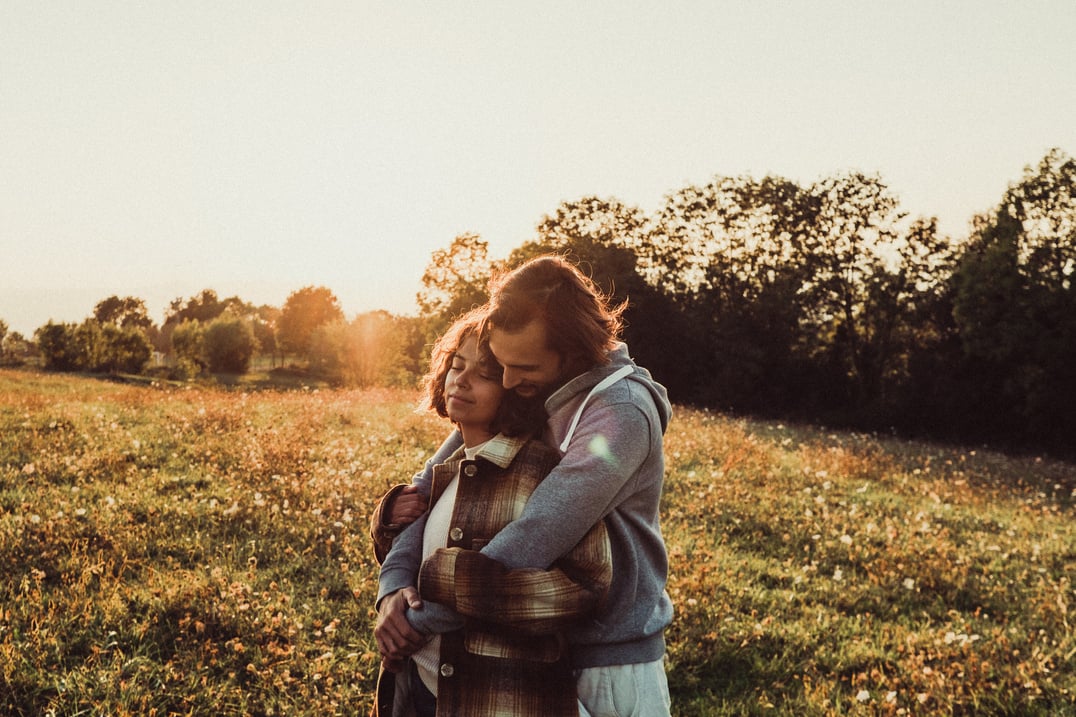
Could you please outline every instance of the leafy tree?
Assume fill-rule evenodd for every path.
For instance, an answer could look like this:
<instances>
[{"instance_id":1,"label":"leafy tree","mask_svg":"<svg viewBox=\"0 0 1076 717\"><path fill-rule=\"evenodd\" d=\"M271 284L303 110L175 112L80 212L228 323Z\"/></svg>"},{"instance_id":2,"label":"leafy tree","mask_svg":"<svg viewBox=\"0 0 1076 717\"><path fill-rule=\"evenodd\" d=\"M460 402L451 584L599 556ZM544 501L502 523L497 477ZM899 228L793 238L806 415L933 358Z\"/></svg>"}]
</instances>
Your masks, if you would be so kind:
<instances>
[{"instance_id":1,"label":"leafy tree","mask_svg":"<svg viewBox=\"0 0 1076 717\"><path fill-rule=\"evenodd\" d=\"M466 233L455 237L448 248L434 251L421 279L422 287L416 298L421 314L432 322L432 334L439 334L457 316L485 303L488 299L487 287L491 274L491 264L488 254L488 244L476 234Z\"/></svg>"},{"instance_id":2,"label":"leafy tree","mask_svg":"<svg viewBox=\"0 0 1076 717\"><path fill-rule=\"evenodd\" d=\"M767 176L760 180L749 177L717 177L704 187L689 186L669 196L657 219L657 226L652 243L653 264L662 289L672 296L689 296L713 290L722 291L726 283L750 294L760 294L775 280L773 275L801 262L806 224L810 219L805 193L797 184L779 177Z\"/></svg>"},{"instance_id":3,"label":"leafy tree","mask_svg":"<svg viewBox=\"0 0 1076 717\"><path fill-rule=\"evenodd\" d=\"M143 300L135 297L128 297L120 298L114 295L99 302L94 308L93 318L101 325L111 324L122 328L133 327L147 329L153 325Z\"/></svg>"},{"instance_id":4,"label":"leafy tree","mask_svg":"<svg viewBox=\"0 0 1076 717\"><path fill-rule=\"evenodd\" d=\"M933 220L911 220L899 210L897 200L876 177L850 174L827 178L805 189L781 177L717 177L706 186L689 186L669 196L654 223L650 245L651 276L678 308L665 324L683 336L671 337L683 381L676 386L703 403L753 411L773 412L882 405L907 376L909 356L922 334L911 319L943 288L951 258L946 240L938 235Z\"/></svg>"},{"instance_id":5,"label":"leafy tree","mask_svg":"<svg viewBox=\"0 0 1076 717\"><path fill-rule=\"evenodd\" d=\"M673 333L662 345L676 345L676 364L669 369L682 375L680 390L703 403L746 410L774 411L787 406L793 398L803 394L802 369L795 368L803 342L801 323L807 309L801 292L809 277L803 252L810 214L806 193L797 185L779 177L762 177L715 177L707 186L690 186L670 195L656 219L651 250L654 260L652 273L665 295L678 307L675 321L665 321Z\"/></svg>"},{"instance_id":6,"label":"leafy tree","mask_svg":"<svg viewBox=\"0 0 1076 717\"><path fill-rule=\"evenodd\" d=\"M357 316L350 322L339 320L322 325L315 330L311 340L311 367L336 383L358 387L368 387L376 385L413 386L418 376L417 359L410 350L417 327L415 320L402 319L383 311L374 311Z\"/></svg>"},{"instance_id":7,"label":"leafy tree","mask_svg":"<svg viewBox=\"0 0 1076 717\"><path fill-rule=\"evenodd\" d=\"M95 369L99 371L131 373L136 374L142 372L152 356L152 345L143 330L134 324L121 327L110 324L106 324L101 327L102 335L105 347L100 362Z\"/></svg>"},{"instance_id":8,"label":"leafy tree","mask_svg":"<svg viewBox=\"0 0 1076 717\"><path fill-rule=\"evenodd\" d=\"M211 289L205 289L199 294L185 301L181 298L174 299L166 312L165 323L171 323L178 324L185 320L195 320L206 323L216 318L224 312L235 299L228 301L221 301L215 291Z\"/></svg>"},{"instance_id":9,"label":"leafy tree","mask_svg":"<svg viewBox=\"0 0 1076 717\"><path fill-rule=\"evenodd\" d=\"M1012 360L1031 339L1034 332L1025 315L1026 307L1025 288L1028 278L1020 271L1019 258L1022 228L1019 221L1001 208L992 218L985 216L978 218L968 249L962 257L955 278L957 292L954 313L960 327L962 342L969 355L1000 363Z\"/></svg>"},{"instance_id":10,"label":"leafy tree","mask_svg":"<svg viewBox=\"0 0 1076 717\"><path fill-rule=\"evenodd\" d=\"M28 339L19 332L16 331L9 334L6 339L5 344L6 350L10 356L14 356L18 360L27 359L38 354L37 346L32 339Z\"/></svg>"},{"instance_id":11,"label":"leafy tree","mask_svg":"<svg viewBox=\"0 0 1076 717\"><path fill-rule=\"evenodd\" d=\"M106 340L110 347L108 351L112 354L105 358L105 363L110 367L104 370L138 373L142 370L152 354L154 344L157 342L160 330L152 321L142 299L130 296L121 298L114 295L99 302L95 307L92 318L105 330L114 327L124 332L133 331L141 333L144 342L131 336L109 331ZM139 358L143 352L142 343L149 344L149 355L143 361Z\"/></svg>"},{"instance_id":12,"label":"leafy tree","mask_svg":"<svg viewBox=\"0 0 1076 717\"><path fill-rule=\"evenodd\" d=\"M4 349L6 337L9 330L8 324L0 318L0 358L4 357Z\"/></svg>"},{"instance_id":13,"label":"leafy tree","mask_svg":"<svg viewBox=\"0 0 1076 717\"><path fill-rule=\"evenodd\" d=\"M236 316L246 316L255 313L254 307L234 296L221 300L213 289L205 289L199 294L185 301L181 298L174 299L166 312L165 320L157 340L157 347L164 353L169 353L172 345L171 336L176 327L186 321L197 321L205 325L230 309Z\"/></svg>"},{"instance_id":14,"label":"leafy tree","mask_svg":"<svg viewBox=\"0 0 1076 717\"><path fill-rule=\"evenodd\" d=\"M831 352L837 368L848 375L849 400L861 406L884 399L885 382L898 382L904 371L904 344L909 335L907 320L917 302L944 283L953 260L950 246L946 239L938 235L935 220L911 220L899 208L897 199L878 178L855 173L825 179L811 187L809 194L813 212L803 257L811 277L802 289L808 309L807 320L813 329L815 356Z\"/></svg>"},{"instance_id":15,"label":"leafy tree","mask_svg":"<svg viewBox=\"0 0 1076 717\"><path fill-rule=\"evenodd\" d=\"M257 344L261 352L270 356L275 367L278 354L282 363L283 357L277 338L277 327L281 313L279 308L267 305L262 305L256 309L255 313L251 318L252 326Z\"/></svg>"},{"instance_id":16,"label":"leafy tree","mask_svg":"<svg viewBox=\"0 0 1076 717\"><path fill-rule=\"evenodd\" d=\"M345 318L337 298L328 288L308 286L290 294L286 301L279 318L277 328L277 335L282 347L301 356L309 358L313 333L318 327Z\"/></svg>"},{"instance_id":17,"label":"leafy tree","mask_svg":"<svg viewBox=\"0 0 1076 717\"><path fill-rule=\"evenodd\" d=\"M172 348L181 373L185 377L196 375L206 369L208 365L205 356L205 343L204 339L205 327L197 320L185 320L175 327L171 335Z\"/></svg>"},{"instance_id":18,"label":"leafy tree","mask_svg":"<svg viewBox=\"0 0 1076 717\"><path fill-rule=\"evenodd\" d=\"M108 346L105 334L100 324L95 319L86 319L73 330L71 338L76 358L76 370L98 372L107 370L107 352Z\"/></svg>"},{"instance_id":19,"label":"leafy tree","mask_svg":"<svg viewBox=\"0 0 1076 717\"><path fill-rule=\"evenodd\" d=\"M507 267L514 267L539 254L549 253L562 255L580 267L583 272L591 277L603 292L619 303L643 291L645 281L639 270L639 253L648 243L648 227L646 215L637 208L627 206L615 199L602 199L591 196L572 202L562 203L553 214L544 216L537 226L537 239L512 252L506 263Z\"/></svg>"},{"instance_id":20,"label":"leafy tree","mask_svg":"<svg viewBox=\"0 0 1076 717\"><path fill-rule=\"evenodd\" d=\"M1076 395L1076 288L1073 284L1076 261L1076 162L1058 149L1051 150L1036 167L1026 167L1022 180L1009 187L996 211L978 219L955 277L954 314L966 355L971 364L979 390L990 396L992 423L984 428L999 436L1016 432L1037 441L1064 445L1076 432L1072 409Z\"/></svg>"},{"instance_id":21,"label":"leafy tree","mask_svg":"<svg viewBox=\"0 0 1076 717\"><path fill-rule=\"evenodd\" d=\"M216 373L246 373L257 348L257 343L251 322L227 312L206 325L202 338L204 354L209 370Z\"/></svg>"},{"instance_id":22,"label":"leafy tree","mask_svg":"<svg viewBox=\"0 0 1076 717\"><path fill-rule=\"evenodd\" d=\"M68 323L56 323L50 320L47 324L37 329L35 336L43 361L44 369L52 371L69 371L76 370L79 365L78 353L73 340L75 325Z\"/></svg>"},{"instance_id":23,"label":"leafy tree","mask_svg":"<svg viewBox=\"0 0 1076 717\"><path fill-rule=\"evenodd\" d=\"M1076 270L1076 160L1056 148L1049 151L1036 167L1026 167L1021 181L1009 188L1002 202L1003 209L1020 223L1023 231L1020 238L1018 264L1022 273L1035 283L1051 291L1072 289L1073 274Z\"/></svg>"},{"instance_id":24,"label":"leafy tree","mask_svg":"<svg viewBox=\"0 0 1076 717\"><path fill-rule=\"evenodd\" d=\"M51 321L36 332L35 336L47 370L65 371L114 372L138 373L142 371L152 355L152 347L142 330L134 326L122 328L112 324L101 325L96 319L90 318L79 324L58 324Z\"/></svg>"}]
</instances>

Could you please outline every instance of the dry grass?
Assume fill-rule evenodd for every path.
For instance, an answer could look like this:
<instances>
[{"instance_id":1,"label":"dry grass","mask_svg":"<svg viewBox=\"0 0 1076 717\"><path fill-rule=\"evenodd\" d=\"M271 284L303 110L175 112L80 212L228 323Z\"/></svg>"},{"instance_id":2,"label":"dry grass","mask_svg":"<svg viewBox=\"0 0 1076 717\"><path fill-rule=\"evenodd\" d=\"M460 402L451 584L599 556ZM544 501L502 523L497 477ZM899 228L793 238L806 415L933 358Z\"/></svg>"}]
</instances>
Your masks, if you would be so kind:
<instances>
[{"instance_id":1,"label":"dry grass","mask_svg":"<svg viewBox=\"0 0 1076 717\"><path fill-rule=\"evenodd\" d=\"M377 661L370 631L376 578L365 528L371 505L389 484L406 479L436 446L445 428L441 420L414 413L412 393L383 391L252 392L131 386L79 378L0 370L0 632L0 713L16 715L275 715L360 714L369 708ZM1076 714L1075 466L731 419L680 408L667 435L668 474L663 519L672 565L669 587L678 611L668 639L675 715Z\"/></svg>"}]
</instances>

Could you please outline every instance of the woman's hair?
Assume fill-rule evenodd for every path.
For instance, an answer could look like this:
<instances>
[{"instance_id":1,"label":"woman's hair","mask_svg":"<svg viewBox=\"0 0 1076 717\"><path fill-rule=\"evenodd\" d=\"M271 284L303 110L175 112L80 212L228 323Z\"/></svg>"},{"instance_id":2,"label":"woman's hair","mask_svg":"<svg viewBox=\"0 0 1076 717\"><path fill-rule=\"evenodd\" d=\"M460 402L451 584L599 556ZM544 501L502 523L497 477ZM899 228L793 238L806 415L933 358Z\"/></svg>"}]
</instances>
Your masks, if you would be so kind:
<instances>
[{"instance_id":1,"label":"woman's hair","mask_svg":"<svg viewBox=\"0 0 1076 717\"><path fill-rule=\"evenodd\" d=\"M508 333L517 333L537 318L545 322L548 347L568 363L579 362L587 367L608 364L608 353L617 343L623 326L622 315L627 303L614 306L590 278L563 257L555 255L546 255L531 260L509 272L493 278L490 283L489 324Z\"/></svg>"},{"instance_id":2,"label":"woman's hair","mask_svg":"<svg viewBox=\"0 0 1076 717\"><path fill-rule=\"evenodd\" d=\"M486 326L487 306L472 310L457 318L437 341L431 350L430 369L423 379L424 395L423 406L443 417L448 418L445 382L457 351L468 338L476 337L479 360L483 370L499 382L503 368L498 364L489 348ZM547 418L542 401L520 397L513 391L505 391L490 430L512 436L536 435L541 432Z\"/></svg>"}]
</instances>

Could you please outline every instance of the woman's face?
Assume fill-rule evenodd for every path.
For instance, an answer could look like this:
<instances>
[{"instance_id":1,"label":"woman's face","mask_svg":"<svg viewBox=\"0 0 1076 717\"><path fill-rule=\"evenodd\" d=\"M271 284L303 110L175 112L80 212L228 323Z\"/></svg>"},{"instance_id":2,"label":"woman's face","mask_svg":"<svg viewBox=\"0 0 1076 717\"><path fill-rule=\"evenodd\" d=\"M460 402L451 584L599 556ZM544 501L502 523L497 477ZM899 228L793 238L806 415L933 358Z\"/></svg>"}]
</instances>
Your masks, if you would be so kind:
<instances>
[{"instance_id":1,"label":"woman's face","mask_svg":"<svg viewBox=\"0 0 1076 717\"><path fill-rule=\"evenodd\" d=\"M445 379L445 394L448 417L459 426L466 442L471 445L492 438L490 427L497 412L504 392L498 367L482 361L478 348L477 338L472 335L466 338L456 351Z\"/></svg>"}]
</instances>

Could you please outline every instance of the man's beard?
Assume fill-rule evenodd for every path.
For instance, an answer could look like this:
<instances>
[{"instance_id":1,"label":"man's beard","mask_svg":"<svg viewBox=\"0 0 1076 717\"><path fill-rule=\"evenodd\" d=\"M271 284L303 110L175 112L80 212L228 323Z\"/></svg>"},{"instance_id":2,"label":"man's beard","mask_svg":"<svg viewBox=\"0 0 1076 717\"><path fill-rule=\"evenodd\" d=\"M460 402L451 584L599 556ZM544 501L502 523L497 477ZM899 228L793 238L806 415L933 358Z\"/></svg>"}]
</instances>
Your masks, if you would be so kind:
<instances>
[{"instance_id":1,"label":"man's beard","mask_svg":"<svg viewBox=\"0 0 1076 717\"><path fill-rule=\"evenodd\" d=\"M540 386L533 384L528 384L528 388L534 390L533 394L528 391L526 394L520 392L518 386L515 390L517 394L526 399L536 401L544 405L548 398L566 383L566 379L562 376L558 376L554 381L544 386Z\"/></svg>"}]
</instances>

